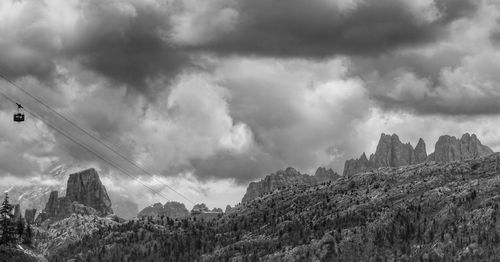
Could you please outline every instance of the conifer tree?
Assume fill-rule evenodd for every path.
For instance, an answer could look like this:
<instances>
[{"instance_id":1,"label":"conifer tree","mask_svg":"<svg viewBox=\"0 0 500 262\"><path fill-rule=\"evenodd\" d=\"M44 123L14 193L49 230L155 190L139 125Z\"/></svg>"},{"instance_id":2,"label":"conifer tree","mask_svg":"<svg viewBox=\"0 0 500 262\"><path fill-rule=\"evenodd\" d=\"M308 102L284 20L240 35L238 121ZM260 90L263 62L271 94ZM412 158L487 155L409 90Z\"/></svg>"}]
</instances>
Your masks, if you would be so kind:
<instances>
[{"instance_id":1,"label":"conifer tree","mask_svg":"<svg viewBox=\"0 0 500 262\"><path fill-rule=\"evenodd\" d=\"M5 192L5 197L0 208L0 227L2 231L1 233L0 240L0 245L7 245L15 243L16 239L15 234L15 228L14 224L12 220L13 216L12 211L13 207L9 202L8 194L6 193Z\"/></svg>"}]
</instances>

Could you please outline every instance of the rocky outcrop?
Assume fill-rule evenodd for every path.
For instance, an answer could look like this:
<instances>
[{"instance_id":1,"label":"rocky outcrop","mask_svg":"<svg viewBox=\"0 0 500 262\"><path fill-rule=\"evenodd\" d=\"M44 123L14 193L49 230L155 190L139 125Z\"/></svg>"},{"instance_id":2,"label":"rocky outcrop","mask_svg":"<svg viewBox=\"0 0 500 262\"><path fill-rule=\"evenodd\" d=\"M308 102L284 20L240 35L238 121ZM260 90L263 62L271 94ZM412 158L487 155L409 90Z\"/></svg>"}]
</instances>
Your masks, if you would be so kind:
<instances>
[{"instance_id":1,"label":"rocky outcrop","mask_svg":"<svg viewBox=\"0 0 500 262\"><path fill-rule=\"evenodd\" d=\"M200 204L195 204L193 207L192 211L199 211L208 212L210 211L208 207L207 208L206 204L202 203Z\"/></svg>"},{"instance_id":2,"label":"rocky outcrop","mask_svg":"<svg viewBox=\"0 0 500 262\"><path fill-rule=\"evenodd\" d=\"M163 216L173 218L180 218L184 217L189 216L189 212L183 203L176 202L172 201L166 203L163 205L160 203L156 203L152 206L148 206L138 213L137 217L159 216Z\"/></svg>"},{"instance_id":3,"label":"rocky outcrop","mask_svg":"<svg viewBox=\"0 0 500 262\"><path fill-rule=\"evenodd\" d=\"M20 206L21 205L17 204L13 206L14 211L14 215L13 217L15 221L21 220L22 218L20 207Z\"/></svg>"},{"instance_id":4,"label":"rocky outcrop","mask_svg":"<svg viewBox=\"0 0 500 262\"><path fill-rule=\"evenodd\" d=\"M105 188L102 184L96 170L92 168L76 173L70 175L67 184L66 197L71 201L75 201L89 207L91 207L96 210L99 216L105 216L113 213L110 199Z\"/></svg>"},{"instance_id":5,"label":"rocky outcrop","mask_svg":"<svg viewBox=\"0 0 500 262\"><path fill-rule=\"evenodd\" d=\"M462 136L460 140L453 136L444 135L440 137L435 146L435 152L429 156L429 161L436 161L440 162L453 161L472 159L488 155L494 153L488 146L482 145L478 138L477 138L475 134L471 135L467 133Z\"/></svg>"},{"instance_id":6,"label":"rocky outcrop","mask_svg":"<svg viewBox=\"0 0 500 262\"><path fill-rule=\"evenodd\" d=\"M273 174L267 176L259 182L251 182L247 188L246 194L245 194L241 202L246 202L266 193L271 192L277 189L294 185L313 185L321 183L327 181L333 181L339 178L339 175L331 169L327 169L322 167L316 171L315 176L311 176L306 174L302 174L293 168L289 167L285 170L280 170Z\"/></svg>"},{"instance_id":7,"label":"rocky outcrop","mask_svg":"<svg viewBox=\"0 0 500 262\"><path fill-rule=\"evenodd\" d=\"M60 198L57 190L50 193L49 199L44 209L37 218L35 222L40 223L47 219L51 219L53 221L65 218L73 214L105 216L112 214L111 203L105 188L102 184L98 175L95 169L89 169L76 173L70 175L67 183L66 196Z\"/></svg>"},{"instance_id":8,"label":"rocky outcrop","mask_svg":"<svg viewBox=\"0 0 500 262\"><path fill-rule=\"evenodd\" d=\"M34 223L35 219L36 211L38 210L34 209L26 209L25 212L25 218L26 222L30 224Z\"/></svg>"},{"instance_id":9,"label":"rocky outcrop","mask_svg":"<svg viewBox=\"0 0 500 262\"><path fill-rule=\"evenodd\" d=\"M351 159L346 161L344 166L344 170L343 174L344 176L358 173L369 169L371 165L364 152L363 153L358 159Z\"/></svg>"},{"instance_id":10,"label":"rocky outcrop","mask_svg":"<svg viewBox=\"0 0 500 262\"><path fill-rule=\"evenodd\" d=\"M319 167L316 171L314 176L317 182L320 183L327 181L335 180L339 178L340 176L340 175L331 169L327 169L324 167Z\"/></svg>"},{"instance_id":11,"label":"rocky outcrop","mask_svg":"<svg viewBox=\"0 0 500 262\"><path fill-rule=\"evenodd\" d=\"M395 134L391 135L382 134L379 141L375 154L370 158L371 165L376 167L389 166L394 167L399 166L403 166L408 165L414 163L414 150L410 143L403 144L399 139L399 137Z\"/></svg>"},{"instance_id":12,"label":"rocky outcrop","mask_svg":"<svg viewBox=\"0 0 500 262\"><path fill-rule=\"evenodd\" d=\"M374 168L385 167L397 167L422 163L426 161L436 161L441 162L450 161L471 159L492 154L493 152L489 147L482 145L476 135L465 133L460 140L452 136L445 135L440 137L435 146L435 152L429 155L426 152L426 146L424 140L420 138L414 150L410 143L403 144L395 133L390 136L382 133L375 153L368 160L364 152L359 159L353 159L345 161L343 176L349 176L361 172L367 171Z\"/></svg>"},{"instance_id":13,"label":"rocky outcrop","mask_svg":"<svg viewBox=\"0 0 500 262\"><path fill-rule=\"evenodd\" d=\"M391 135L381 134L381 136L377 146L375 154L371 155L368 160L364 152L359 159L352 159L345 162L343 175L347 176L374 168L383 167L396 167L420 163L424 162L427 157L425 142L420 138L416 148L414 149L410 143L403 144L396 134Z\"/></svg>"},{"instance_id":14,"label":"rocky outcrop","mask_svg":"<svg viewBox=\"0 0 500 262\"><path fill-rule=\"evenodd\" d=\"M420 138L414 150L414 157L416 163L421 163L425 161L426 161L427 157L426 146L424 140L421 138Z\"/></svg>"}]
</instances>

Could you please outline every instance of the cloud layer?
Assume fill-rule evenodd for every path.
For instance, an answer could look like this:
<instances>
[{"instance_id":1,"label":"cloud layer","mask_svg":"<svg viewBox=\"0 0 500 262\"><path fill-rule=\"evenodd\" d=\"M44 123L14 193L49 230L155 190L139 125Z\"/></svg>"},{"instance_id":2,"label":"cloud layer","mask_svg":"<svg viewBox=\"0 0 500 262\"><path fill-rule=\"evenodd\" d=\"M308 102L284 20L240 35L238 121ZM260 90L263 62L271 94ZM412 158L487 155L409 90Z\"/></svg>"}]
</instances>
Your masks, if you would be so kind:
<instances>
[{"instance_id":1,"label":"cloud layer","mask_svg":"<svg viewBox=\"0 0 500 262\"><path fill-rule=\"evenodd\" d=\"M417 141L421 135L430 145L441 133L477 132L487 145L498 148L500 139L491 131L498 120L500 92L498 72L500 68L499 37L500 5L492 0L431 0L417 1L317 0L305 1L253 0L191 0L63 1L7 0L0 3L0 72L84 128L157 176L195 184L198 189L206 185L227 187L244 184L289 165L311 174L318 166L331 166L341 173L345 159L357 156L363 151L371 152L380 132L392 133L399 132L403 140ZM118 174L117 170L95 155L124 168L129 174L141 176L141 171L5 82L0 82L0 88L78 142L87 145L95 154L91 153L30 115L22 126L9 122L15 107L3 97L0 101L0 177L25 179L45 173L53 163L60 162L78 166L98 165L107 174ZM134 180L126 176L117 190L132 187ZM200 197L206 197L212 190L202 190ZM146 196L141 201L152 200Z\"/></svg>"}]
</instances>

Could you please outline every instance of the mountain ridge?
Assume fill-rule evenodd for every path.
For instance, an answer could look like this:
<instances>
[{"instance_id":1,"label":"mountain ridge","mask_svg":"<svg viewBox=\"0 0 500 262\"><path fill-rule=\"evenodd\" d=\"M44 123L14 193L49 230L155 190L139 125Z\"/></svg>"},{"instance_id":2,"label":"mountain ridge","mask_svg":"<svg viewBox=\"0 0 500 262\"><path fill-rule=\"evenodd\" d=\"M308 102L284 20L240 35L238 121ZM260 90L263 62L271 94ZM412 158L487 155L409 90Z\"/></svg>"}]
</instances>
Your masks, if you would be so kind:
<instances>
[{"instance_id":1,"label":"mountain ridge","mask_svg":"<svg viewBox=\"0 0 500 262\"><path fill-rule=\"evenodd\" d=\"M357 159L350 159L345 162L343 176L349 176L359 172L363 172L374 168L385 167L397 167L422 163L428 161L435 161L444 162L470 159L488 155L494 153L491 149L481 143L475 134L464 133L460 140L453 136L445 135L440 136L435 145L435 152L427 155L425 142L421 137L414 149L410 143L403 144L399 139L398 134L387 135L382 132L375 153L368 159L364 153Z\"/></svg>"}]
</instances>

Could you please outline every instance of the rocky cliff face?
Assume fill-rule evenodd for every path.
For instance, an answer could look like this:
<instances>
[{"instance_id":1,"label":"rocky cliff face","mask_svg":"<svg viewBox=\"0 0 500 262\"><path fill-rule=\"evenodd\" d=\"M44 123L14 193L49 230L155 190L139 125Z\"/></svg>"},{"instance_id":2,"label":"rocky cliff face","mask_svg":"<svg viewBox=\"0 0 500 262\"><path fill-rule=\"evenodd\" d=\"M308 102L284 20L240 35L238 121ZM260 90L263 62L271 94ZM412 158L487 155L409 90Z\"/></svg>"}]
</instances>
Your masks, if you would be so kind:
<instances>
[{"instance_id":1,"label":"rocky cliff face","mask_svg":"<svg viewBox=\"0 0 500 262\"><path fill-rule=\"evenodd\" d=\"M184 217L189 216L189 212L183 203L175 202L176 201L166 202L164 206L160 203L156 203L152 206L148 206L138 213L137 217L142 217L153 216L151 217L159 216L163 216L173 218L180 218Z\"/></svg>"},{"instance_id":2,"label":"rocky cliff face","mask_svg":"<svg viewBox=\"0 0 500 262\"><path fill-rule=\"evenodd\" d=\"M391 135L381 134L381 135L375 154L371 155L368 160L364 152L359 159L352 159L345 162L343 175L347 176L374 168L383 167L396 167L420 163L424 162L427 157L425 142L421 138L415 148L415 150L410 143L403 144L396 134Z\"/></svg>"},{"instance_id":3,"label":"rocky cliff face","mask_svg":"<svg viewBox=\"0 0 500 262\"><path fill-rule=\"evenodd\" d=\"M421 138L420 138L414 150L414 157L416 163L421 163L425 161L426 161L427 157L426 146L424 140Z\"/></svg>"},{"instance_id":4,"label":"rocky cliff face","mask_svg":"<svg viewBox=\"0 0 500 262\"><path fill-rule=\"evenodd\" d=\"M306 174L302 174L293 168L289 167L285 170L280 170L273 174L267 176L259 182L254 182L250 183L244 196L242 200L243 203L251 200L265 193L272 192L277 189L284 187L295 185L313 185L321 183L327 181L333 181L339 178L339 175L331 169L322 168L318 168L314 176L311 176Z\"/></svg>"},{"instance_id":5,"label":"rocky cliff face","mask_svg":"<svg viewBox=\"0 0 500 262\"><path fill-rule=\"evenodd\" d=\"M453 161L478 158L479 157L488 155L494 152L487 146L482 145L478 138L477 138L475 134L471 135L467 133L462 136L460 140L453 136L444 135L440 137L435 146L435 152L429 156L429 161L436 161L440 162Z\"/></svg>"},{"instance_id":6,"label":"rocky cliff face","mask_svg":"<svg viewBox=\"0 0 500 262\"><path fill-rule=\"evenodd\" d=\"M354 174L368 170L371 166L371 164L364 153L357 159L351 159L346 161L344 166L344 170L343 174L344 176Z\"/></svg>"},{"instance_id":7,"label":"rocky cliff face","mask_svg":"<svg viewBox=\"0 0 500 262\"><path fill-rule=\"evenodd\" d=\"M414 163L414 150L410 143L403 144L399 139L399 137L395 134L391 135L382 134L379 141L375 154L370 158L370 163L376 167L389 166L393 167L398 166L403 166L408 165Z\"/></svg>"},{"instance_id":8,"label":"rocky cliff face","mask_svg":"<svg viewBox=\"0 0 500 262\"><path fill-rule=\"evenodd\" d=\"M111 202L108 196L105 188L102 184L98 175L95 169L89 169L76 173L70 175L67 183L66 196L64 197L59 197L58 191L52 191L49 197L49 199L44 209L36 220L39 223L47 219L55 220L59 220L69 216L74 213L85 215L91 215L106 216L113 213L111 206Z\"/></svg>"},{"instance_id":9,"label":"rocky cliff face","mask_svg":"<svg viewBox=\"0 0 500 262\"><path fill-rule=\"evenodd\" d=\"M25 212L25 218L26 222L30 224L34 223L36 214L36 211L38 210L34 209L26 209Z\"/></svg>"},{"instance_id":10,"label":"rocky cliff face","mask_svg":"<svg viewBox=\"0 0 500 262\"><path fill-rule=\"evenodd\" d=\"M364 153L359 159L352 159L345 162L344 170L343 174L347 176L375 168L384 167L397 167L422 163L426 161L435 161L442 162L471 159L492 154L493 152L489 147L482 145L476 135L465 133L460 140L452 136L445 135L440 137L435 146L435 152L429 155L426 152L426 146L424 140L420 138L414 150L410 143L403 144L395 133L391 136L382 134L377 147L375 154L371 156L369 161Z\"/></svg>"},{"instance_id":11,"label":"rocky cliff face","mask_svg":"<svg viewBox=\"0 0 500 262\"><path fill-rule=\"evenodd\" d=\"M70 175L67 184L66 197L71 201L75 201L89 207L94 208L99 216L105 216L113 213L110 199L105 188L102 184L96 170L92 168L76 173Z\"/></svg>"}]
</instances>

